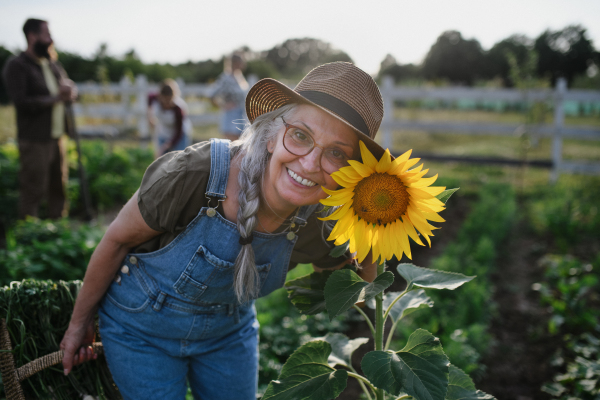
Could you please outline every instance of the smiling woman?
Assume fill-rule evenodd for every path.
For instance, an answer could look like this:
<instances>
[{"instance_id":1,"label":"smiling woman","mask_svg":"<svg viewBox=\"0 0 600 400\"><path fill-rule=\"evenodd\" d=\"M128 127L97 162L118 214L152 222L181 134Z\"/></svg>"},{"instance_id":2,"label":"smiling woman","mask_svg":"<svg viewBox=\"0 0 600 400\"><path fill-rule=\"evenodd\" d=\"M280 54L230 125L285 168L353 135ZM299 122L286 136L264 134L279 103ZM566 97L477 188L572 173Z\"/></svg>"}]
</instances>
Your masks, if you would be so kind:
<instances>
[{"instance_id":1,"label":"smiling woman","mask_svg":"<svg viewBox=\"0 0 600 400\"><path fill-rule=\"evenodd\" d=\"M375 83L369 75L349 63L332 63L315 68L292 90L272 79L260 80L250 91L246 99L246 110L251 123L236 142L212 139L160 157L147 169L140 188L111 225L92 257L67 331L60 346L65 352L63 364L67 374L75 365L93 358L89 345L93 338L95 313L98 309L105 355L117 386L125 399L149 398L178 399L184 396L188 380L195 398L210 399L254 399L257 385L257 324L253 301L282 286L288 269L299 263L313 263L316 269L341 267L350 259L350 253L336 259L329 254L334 245L324 239L322 222L317 219L319 201L327 197L325 190L335 190L339 184L330 176L359 156L359 139L375 154L382 155L384 150L373 141L383 115L382 99ZM373 280L376 270L367 260L361 272L365 279Z\"/></svg>"}]
</instances>

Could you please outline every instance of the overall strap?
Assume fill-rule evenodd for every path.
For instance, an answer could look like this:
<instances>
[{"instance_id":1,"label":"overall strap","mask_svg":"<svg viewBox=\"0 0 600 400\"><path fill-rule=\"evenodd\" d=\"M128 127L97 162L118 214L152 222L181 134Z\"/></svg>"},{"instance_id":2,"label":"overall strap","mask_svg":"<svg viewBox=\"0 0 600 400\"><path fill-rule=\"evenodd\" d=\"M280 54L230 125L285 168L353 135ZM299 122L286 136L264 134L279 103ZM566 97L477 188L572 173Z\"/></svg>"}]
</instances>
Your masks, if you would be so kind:
<instances>
[{"instance_id":1,"label":"overall strap","mask_svg":"<svg viewBox=\"0 0 600 400\"><path fill-rule=\"evenodd\" d=\"M318 206L320 204L316 204L312 205L302 206L296 216L294 216L293 222L300 227L304 227L307 223L307 221L309 217L315 210Z\"/></svg>"},{"instance_id":2,"label":"overall strap","mask_svg":"<svg viewBox=\"0 0 600 400\"><path fill-rule=\"evenodd\" d=\"M225 192L229 175L230 161L230 140L222 139L210 138L211 148L211 166L208 187L207 185L206 198L215 198L221 201L226 199Z\"/></svg>"}]
</instances>

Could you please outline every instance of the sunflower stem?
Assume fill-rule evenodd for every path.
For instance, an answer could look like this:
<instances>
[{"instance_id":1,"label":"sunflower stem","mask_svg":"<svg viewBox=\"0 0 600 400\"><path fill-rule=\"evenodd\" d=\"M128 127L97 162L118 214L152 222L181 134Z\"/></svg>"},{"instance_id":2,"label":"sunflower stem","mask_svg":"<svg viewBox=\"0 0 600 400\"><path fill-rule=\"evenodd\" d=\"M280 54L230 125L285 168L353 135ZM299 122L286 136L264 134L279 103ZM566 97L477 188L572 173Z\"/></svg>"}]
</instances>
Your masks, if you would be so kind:
<instances>
[{"instance_id":1,"label":"sunflower stem","mask_svg":"<svg viewBox=\"0 0 600 400\"><path fill-rule=\"evenodd\" d=\"M375 339L375 351L383 351L384 322L383 301L383 293L380 293L375 296L376 306L376 316ZM380 264L378 264L377 271L378 276L384 273L385 267L385 260L382 259ZM377 400L385 400L385 394L383 389L379 388L376 391L376 396Z\"/></svg>"}]
</instances>

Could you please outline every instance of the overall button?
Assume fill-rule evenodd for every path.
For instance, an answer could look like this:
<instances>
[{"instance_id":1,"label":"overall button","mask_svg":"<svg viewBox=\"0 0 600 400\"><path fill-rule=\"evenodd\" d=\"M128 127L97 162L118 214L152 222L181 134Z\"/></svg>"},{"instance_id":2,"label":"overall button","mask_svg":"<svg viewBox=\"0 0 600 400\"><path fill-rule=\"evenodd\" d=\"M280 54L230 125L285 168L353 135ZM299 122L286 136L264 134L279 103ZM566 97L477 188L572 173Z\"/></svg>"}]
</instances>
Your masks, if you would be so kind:
<instances>
[{"instance_id":1,"label":"overall button","mask_svg":"<svg viewBox=\"0 0 600 400\"><path fill-rule=\"evenodd\" d=\"M120 285L121 285L121 276L117 274L114 279L114 281Z\"/></svg>"},{"instance_id":2,"label":"overall button","mask_svg":"<svg viewBox=\"0 0 600 400\"><path fill-rule=\"evenodd\" d=\"M134 264L135 265L136 265L138 261L136 257L135 256L131 256L129 259L130 263Z\"/></svg>"},{"instance_id":3,"label":"overall button","mask_svg":"<svg viewBox=\"0 0 600 400\"><path fill-rule=\"evenodd\" d=\"M294 232L288 232L286 236L289 241L290 239L290 241L294 239L296 235L295 234Z\"/></svg>"},{"instance_id":4,"label":"overall button","mask_svg":"<svg viewBox=\"0 0 600 400\"><path fill-rule=\"evenodd\" d=\"M129 267L127 265L123 265L121 268L121 272L125 274L129 275Z\"/></svg>"},{"instance_id":5,"label":"overall button","mask_svg":"<svg viewBox=\"0 0 600 400\"><path fill-rule=\"evenodd\" d=\"M216 214L216 210L213 208L209 208L206 213L208 217L212 217L211 218L215 216Z\"/></svg>"}]
</instances>

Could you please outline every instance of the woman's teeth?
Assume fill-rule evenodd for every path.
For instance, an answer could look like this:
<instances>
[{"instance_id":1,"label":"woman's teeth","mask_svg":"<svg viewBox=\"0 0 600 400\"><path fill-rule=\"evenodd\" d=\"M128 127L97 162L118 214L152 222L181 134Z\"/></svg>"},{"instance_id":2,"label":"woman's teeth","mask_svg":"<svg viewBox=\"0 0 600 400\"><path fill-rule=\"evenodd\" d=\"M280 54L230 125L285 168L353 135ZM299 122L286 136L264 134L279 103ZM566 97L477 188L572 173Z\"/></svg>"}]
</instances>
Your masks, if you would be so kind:
<instances>
[{"instance_id":1,"label":"woman's teeth","mask_svg":"<svg viewBox=\"0 0 600 400\"><path fill-rule=\"evenodd\" d=\"M317 183L302 178L289 169L287 169L288 175L297 182L305 186L310 187L317 185L315 184Z\"/></svg>"}]
</instances>

